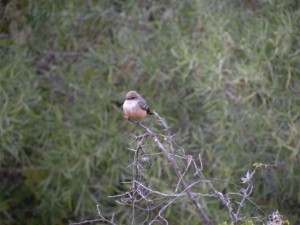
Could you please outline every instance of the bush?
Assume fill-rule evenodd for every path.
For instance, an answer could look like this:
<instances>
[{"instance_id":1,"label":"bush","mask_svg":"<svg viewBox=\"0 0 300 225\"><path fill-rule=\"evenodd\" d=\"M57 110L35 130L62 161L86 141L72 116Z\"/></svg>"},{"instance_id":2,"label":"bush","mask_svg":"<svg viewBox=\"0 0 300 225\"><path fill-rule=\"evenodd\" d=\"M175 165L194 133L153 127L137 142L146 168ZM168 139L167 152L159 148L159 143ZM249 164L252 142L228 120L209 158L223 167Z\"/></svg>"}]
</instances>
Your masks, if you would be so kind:
<instances>
[{"instance_id":1,"label":"bush","mask_svg":"<svg viewBox=\"0 0 300 225\"><path fill-rule=\"evenodd\" d=\"M0 67L0 100L1 104L0 117L0 171L1 177L0 214L4 224L16 224L25 221L31 224L64 224L70 219L79 221L96 214L95 205L101 204L106 217L114 214L119 223L126 223L130 215L128 210L106 197L128 189L122 182L131 177L131 170L127 167L133 158L126 150L133 135L142 132L123 119L120 107L128 90L136 90L143 94L151 107L164 116L171 125L177 142L191 155L202 154L205 176L213 180L224 193L231 190L253 163L277 164L277 168L260 173L255 182L254 199L267 215L277 210L292 222L296 221L299 208L299 87L299 3L295 1L167 1L163 3L155 1L100 1L46 1L45 5L30 0L18 5L16 1L8 1L1 12ZM228 220L228 214L217 203L206 206L217 224ZM187 221L181 206L168 214L168 218L176 217L176 221ZM159 165L153 176L162 172ZM151 127L151 118L144 122ZM172 187L162 186L165 191ZM227 182L217 182L220 178ZM172 180L172 174L166 174Z\"/></svg>"}]
</instances>

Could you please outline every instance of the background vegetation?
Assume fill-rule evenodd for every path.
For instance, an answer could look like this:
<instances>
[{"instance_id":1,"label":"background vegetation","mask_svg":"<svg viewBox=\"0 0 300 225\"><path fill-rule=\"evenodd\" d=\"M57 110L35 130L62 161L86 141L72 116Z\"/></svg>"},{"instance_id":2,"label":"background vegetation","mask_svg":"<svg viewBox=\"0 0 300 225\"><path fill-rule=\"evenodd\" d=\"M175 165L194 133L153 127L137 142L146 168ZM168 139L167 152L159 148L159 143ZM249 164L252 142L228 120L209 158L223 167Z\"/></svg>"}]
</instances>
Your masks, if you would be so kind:
<instances>
[{"instance_id":1,"label":"background vegetation","mask_svg":"<svg viewBox=\"0 0 300 225\"><path fill-rule=\"evenodd\" d=\"M300 200L300 50L300 3L296 0L222 0L141 1L81 0L71 1L8 0L0 2L0 184L0 224L61 224L90 218L96 215L96 204L100 204L108 217L114 213L118 223L126 224L131 212L107 197L130 188L120 182L131 177L131 169L127 167L134 156L125 149L130 146L130 140L141 131L123 119L120 107L127 90L137 90L147 99L150 106L162 115L172 126L178 142L189 154L202 155L206 176L211 179L227 181L218 183L220 190L230 191L245 173L256 162L280 165L276 168L256 174L255 189L252 197L267 216L277 209L293 224L299 222ZM197 216L183 210L182 205L174 206L167 216L172 224L199 224ZM207 206L211 217L219 224L228 221L227 211L208 201ZM152 180L160 173L161 168L158 163ZM160 187L163 191L175 190L166 184ZM258 212L249 210L250 217ZM150 117L145 123L151 125Z\"/></svg>"}]
</instances>

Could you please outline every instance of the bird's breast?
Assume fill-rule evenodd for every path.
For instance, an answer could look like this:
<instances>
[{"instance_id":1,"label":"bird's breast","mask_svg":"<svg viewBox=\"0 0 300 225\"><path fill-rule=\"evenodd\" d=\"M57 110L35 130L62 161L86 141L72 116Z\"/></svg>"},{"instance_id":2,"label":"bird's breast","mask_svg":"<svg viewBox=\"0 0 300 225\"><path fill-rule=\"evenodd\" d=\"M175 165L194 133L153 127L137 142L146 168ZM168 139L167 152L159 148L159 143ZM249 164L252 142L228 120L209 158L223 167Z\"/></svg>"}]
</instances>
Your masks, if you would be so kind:
<instances>
[{"instance_id":1,"label":"bird's breast","mask_svg":"<svg viewBox=\"0 0 300 225\"><path fill-rule=\"evenodd\" d=\"M130 111L134 111L138 108L136 107L139 107L137 101L135 101L125 100L124 104L123 105L123 109Z\"/></svg>"},{"instance_id":2,"label":"bird's breast","mask_svg":"<svg viewBox=\"0 0 300 225\"><path fill-rule=\"evenodd\" d=\"M126 100L125 101L123 105L123 110L125 117L136 120L140 120L144 118L147 114L147 112L140 107L138 103L138 101Z\"/></svg>"}]
</instances>

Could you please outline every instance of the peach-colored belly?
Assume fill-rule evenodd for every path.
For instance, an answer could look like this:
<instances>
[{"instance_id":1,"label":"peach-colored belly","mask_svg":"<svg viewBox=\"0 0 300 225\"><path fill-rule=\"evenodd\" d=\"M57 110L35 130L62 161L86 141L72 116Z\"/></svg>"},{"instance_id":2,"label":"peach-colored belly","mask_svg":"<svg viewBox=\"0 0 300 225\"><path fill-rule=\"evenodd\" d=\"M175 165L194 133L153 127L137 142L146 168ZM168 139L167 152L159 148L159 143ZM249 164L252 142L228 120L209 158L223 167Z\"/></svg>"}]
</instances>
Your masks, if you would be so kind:
<instances>
[{"instance_id":1,"label":"peach-colored belly","mask_svg":"<svg viewBox=\"0 0 300 225\"><path fill-rule=\"evenodd\" d=\"M125 117L135 120L140 120L144 118L147 114L147 112L141 108L140 107L136 102L131 102L126 100L123 105L123 110Z\"/></svg>"}]
</instances>

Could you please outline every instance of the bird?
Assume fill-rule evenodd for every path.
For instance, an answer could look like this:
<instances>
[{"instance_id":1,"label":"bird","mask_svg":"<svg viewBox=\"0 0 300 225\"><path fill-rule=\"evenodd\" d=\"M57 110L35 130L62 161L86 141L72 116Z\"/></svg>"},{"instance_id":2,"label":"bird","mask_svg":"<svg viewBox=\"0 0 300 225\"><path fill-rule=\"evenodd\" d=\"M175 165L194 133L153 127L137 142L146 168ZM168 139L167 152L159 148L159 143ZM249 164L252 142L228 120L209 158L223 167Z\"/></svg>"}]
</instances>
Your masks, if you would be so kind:
<instances>
[{"instance_id":1,"label":"bird","mask_svg":"<svg viewBox=\"0 0 300 225\"><path fill-rule=\"evenodd\" d=\"M124 117L128 119L129 120L135 120L139 121L143 119L148 115L152 115L153 113L150 109L145 100L142 96L135 91L129 91L126 95L125 100L123 105L123 109Z\"/></svg>"}]
</instances>

